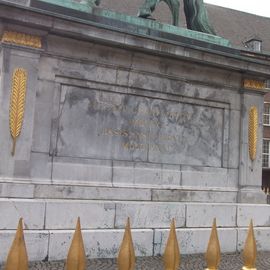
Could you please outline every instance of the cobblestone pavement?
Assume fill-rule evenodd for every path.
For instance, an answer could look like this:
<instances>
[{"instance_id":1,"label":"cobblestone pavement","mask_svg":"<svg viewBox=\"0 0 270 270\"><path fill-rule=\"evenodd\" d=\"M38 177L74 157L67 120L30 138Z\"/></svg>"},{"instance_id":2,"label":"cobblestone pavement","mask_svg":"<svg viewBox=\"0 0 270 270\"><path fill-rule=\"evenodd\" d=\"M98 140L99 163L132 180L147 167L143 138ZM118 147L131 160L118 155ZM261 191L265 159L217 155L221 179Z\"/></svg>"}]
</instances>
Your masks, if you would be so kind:
<instances>
[{"instance_id":1,"label":"cobblestone pavement","mask_svg":"<svg viewBox=\"0 0 270 270\"><path fill-rule=\"evenodd\" d=\"M204 259L204 255L186 255L181 257L181 266L180 270L202 270L206 268ZM164 270L163 265L161 257L147 257L145 258L137 258L136 263L136 270ZM243 265L242 266L241 254L222 254L222 261L219 270L241 270ZM87 270L116 270L116 260L110 259L104 259L100 260L89 260ZM38 262L36 263L30 263L30 270L64 270L64 262ZM259 253L257 259L257 270L270 270L270 252L266 252L264 253ZM2 270L3 267L0 268Z\"/></svg>"}]
</instances>

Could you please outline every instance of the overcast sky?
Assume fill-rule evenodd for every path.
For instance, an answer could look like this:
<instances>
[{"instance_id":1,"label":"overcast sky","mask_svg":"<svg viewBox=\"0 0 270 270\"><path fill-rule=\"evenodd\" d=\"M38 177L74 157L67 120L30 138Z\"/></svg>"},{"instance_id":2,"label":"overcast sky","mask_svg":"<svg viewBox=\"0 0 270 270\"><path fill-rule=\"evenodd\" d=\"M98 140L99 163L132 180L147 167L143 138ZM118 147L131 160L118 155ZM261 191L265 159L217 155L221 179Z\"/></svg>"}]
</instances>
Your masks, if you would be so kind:
<instances>
[{"instance_id":1,"label":"overcast sky","mask_svg":"<svg viewBox=\"0 0 270 270\"><path fill-rule=\"evenodd\" d=\"M267 17L270 17L270 0L204 0L205 3L208 3L216 5L230 8L247 12Z\"/></svg>"}]
</instances>

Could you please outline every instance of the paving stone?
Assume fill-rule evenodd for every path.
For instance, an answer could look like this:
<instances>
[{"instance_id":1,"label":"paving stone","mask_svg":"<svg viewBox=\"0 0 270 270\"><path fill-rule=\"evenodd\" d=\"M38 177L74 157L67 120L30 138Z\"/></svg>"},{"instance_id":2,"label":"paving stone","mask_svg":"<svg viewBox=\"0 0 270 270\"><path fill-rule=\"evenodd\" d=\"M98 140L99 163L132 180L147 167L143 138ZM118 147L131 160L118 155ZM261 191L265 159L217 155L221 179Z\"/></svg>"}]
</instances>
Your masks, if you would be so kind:
<instances>
[{"instance_id":1,"label":"paving stone","mask_svg":"<svg viewBox=\"0 0 270 270\"><path fill-rule=\"evenodd\" d=\"M181 268L178 270L202 270L206 268L206 265L203 253L198 255L185 255L181 257ZM138 257L136 261L136 270L164 270L163 266L162 257ZM218 270L237 270L241 269L243 265L242 261L242 257L240 253L236 253L234 254L223 254L221 260L221 264ZM116 259L94 259L88 261L87 270L116 270L117 266ZM65 265L64 260L59 262L38 262L30 264L30 270L63 270ZM268 270L270 267L270 252L262 252L258 253L257 262L257 270ZM2 270L3 266L0 269Z\"/></svg>"}]
</instances>

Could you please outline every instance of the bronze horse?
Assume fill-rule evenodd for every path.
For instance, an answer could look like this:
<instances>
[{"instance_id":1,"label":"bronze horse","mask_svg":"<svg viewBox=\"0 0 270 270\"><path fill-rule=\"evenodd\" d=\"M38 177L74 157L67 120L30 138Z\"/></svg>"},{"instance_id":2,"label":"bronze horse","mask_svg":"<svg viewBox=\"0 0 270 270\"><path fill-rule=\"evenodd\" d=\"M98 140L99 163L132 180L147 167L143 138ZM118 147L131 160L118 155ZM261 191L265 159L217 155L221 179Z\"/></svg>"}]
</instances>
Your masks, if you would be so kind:
<instances>
[{"instance_id":1,"label":"bronze horse","mask_svg":"<svg viewBox=\"0 0 270 270\"><path fill-rule=\"evenodd\" d=\"M204 5L203 0L184 0L184 10L187 24L187 28L193 30L206 33L213 34L215 35L215 32L211 25L210 25L206 9ZM140 7L138 15L140 17L146 18L151 16L152 13L155 9L159 2L163 1L168 5L171 11L173 19L173 25L179 26L179 19L180 5L179 0L145 0L144 4Z\"/></svg>"},{"instance_id":2,"label":"bronze horse","mask_svg":"<svg viewBox=\"0 0 270 270\"><path fill-rule=\"evenodd\" d=\"M183 0L184 4L184 10L187 24L187 28L192 30L206 33L215 35L216 34L212 26L210 25L206 9L203 0ZM143 18L147 18L151 16L155 9L158 4L163 1L168 5L172 14L173 20L173 25L179 26L179 21L180 5L179 0L145 0L144 4L139 8L138 16ZM87 0L92 1L95 5L99 5L101 0Z\"/></svg>"}]
</instances>

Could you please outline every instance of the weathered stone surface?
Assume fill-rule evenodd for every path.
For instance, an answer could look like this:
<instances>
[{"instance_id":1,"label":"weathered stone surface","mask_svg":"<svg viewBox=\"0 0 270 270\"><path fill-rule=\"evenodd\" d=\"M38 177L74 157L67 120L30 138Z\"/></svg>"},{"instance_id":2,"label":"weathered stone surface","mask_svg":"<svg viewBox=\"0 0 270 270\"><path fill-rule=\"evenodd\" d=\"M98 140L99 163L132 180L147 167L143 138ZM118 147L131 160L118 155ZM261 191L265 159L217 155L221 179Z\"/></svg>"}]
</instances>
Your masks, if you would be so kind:
<instances>
[{"instance_id":1,"label":"weathered stone surface","mask_svg":"<svg viewBox=\"0 0 270 270\"><path fill-rule=\"evenodd\" d=\"M58 158L54 158L53 168L52 173L52 179L54 183L63 183L86 184L90 185L90 184L94 185L95 183L100 184L111 184L112 180L112 162L107 160L81 159L83 158L56 157Z\"/></svg>"},{"instance_id":2,"label":"weathered stone surface","mask_svg":"<svg viewBox=\"0 0 270 270\"><path fill-rule=\"evenodd\" d=\"M186 202L205 202L226 203L236 203L237 199L237 192L235 191L220 192L218 191L205 191L199 190L201 191L185 190L175 190L177 189L169 190L153 189L152 192L152 200L155 201L165 201Z\"/></svg>"},{"instance_id":3,"label":"weathered stone surface","mask_svg":"<svg viewBox=\"0 0 270 270\"><path fill-rule=\"evenodd\" d=\"M151 189L142 189L138 188L134 189L130 188L124 188L116 187L118 188L98 187L79 186L71 185L67 186L63 185L59 186L60 185L36 185L34 189L36 198L62 199L69 199L92 200L120 200L133 201L131 200L138 201L151 201Z\"/></svg>"},{"instance_id":4,"label":"weathered stone surface","mask_svg":"<svg viewBox=\"0 0 270 270\"><path fill-rule=\"evenodd\" d=\"M159 185L167 186L171 186L169 187L175 186L179 187L181 182L181 174L179 165L158 164L152 163L134 162L120 161L113 161L113 184L119 185L123 185L127 184L129 185L146 186L161 186Z\"/></svg>"},{"instance_id":5,"label":"weathered stone surface","mask_svg":"<svg viewBox=\"0 0 270 270\"><path fill-rule=\"evenodd\" d=\"M51 200L47 201L46 210L46 218L45 229L72 229L75 227L77 218L80 217L81 219L81 225L82 229L92 229L113 228L114 224L115 210L115 204L111 202L86 201L66 200Z\"/></svg>"},{"instance_id":6,"label":"weathered stone surface","mask_svg":"<svg viewBox=\"0 0 270 270\"><path fill-rule=\"evenodd\" d=\"M207 245L210 237L211 229L177 229L177 236L181 252L181 254L189 254L204 253L207 249ZM222 252L236 252L236 248L237 244L236 242L237 236L237 229L218 229L218 233ZM160 230L156 229L155 232L154 255L163 255L164 251L167 241L169 233L169 230Z\"/></svg>"},{"instance_id":7,"label":"weathered stone surface","mask_svg":"<svg viewBox=\"0 0 270 270\"><path fill-rule=\"evenodd\" d=\"M269 243L270 231L269 227L267 228L260 228L258 227L254 229L254 231L255 237L258 251L270 251ZM243 250L246 239L248 233L248 229L247 228L245 229L238 229L238 243L237 247L238 251L242 251Z\"/></svg>"},{"instance_id":8,"label":"weathered stone surface","mask_svg":"<svg viewBox=\"0 0 270 270\"><path fill-rule=\"evenodd\" d=\"M30 173L30 178L33 182L38 183L45 183L49 184L53 181L51 180L52 170L52 164L53 160L51 156L50 156L46 153L36 153L32 152L31 154L30 161L30 168L31 166Z\"/></svg>"},{"instance_id":9,"label":"weathered stone surface","mask_svg":"<svg viewBox=\"0 0 270 270\"><path fill-rule=\"evenodd\" d=\"M31 231L25 230L24 233L25 237L25 241L27 249L29 261L39 261L44 260L47 258L48 252L49 236L49 232L44 230L38 231L40 230ZM0 235L0 239L2 248L0 250L0 261L2 262L6 260L7 256L15 235L16 231L15 230L13 231L10 230L6 231L1 231Z\"/></svg>"},{"instance_id":10,"label":"weathered stone surface","mask_svg":"<svg viewBox=\"0 0 270 270\"><path fill-rule=\"evenodd\" d=\"M184 204L176 203L164 203L157 202L153 203L116 203L116 209L115 228L123 228L125 225L127 217L130 217L131 223L132 228L167 228L171 222L174 217L178 227L183 227L185 224L185 210L186 208Z\"/></svg>"},{"instance_id":11,"label":"weathered stone surface","mask_svg":"<svg viewBox=\"0 0 270 270\"><path fill-rule=\"evenodd\" d=\"M23 200L17 199L0 199L0 210L1 214L0 225L0 229L4 229L8 230L17 228L18 222L21 217L23 217L24 221L25 228L30 229L34 229L36 230L44 228L45 212L45 201L40 201L28 199Z\"/></svg>"},{"instance_id":12,"label":"weathered stone surface","mask_svg":"<svg viewBox=\"0 0 270 270\"><path fill-rule=\"evenodd\" d=\"M87 91L79 88L65 87L62 91L61 114L59 124L59 140L57 146L58 155L103 159L138 160L148 162L179 164L183 163L197 165L220 166L222 151L222 129L223 113L222 109L200 106L193 106L186 104L156 99L137 97L132 95L111 93L100 91Z\"/></svg>"},{"instance_id":13,"label":"weathered stone surface","mask_svg":"<svg viewBox=\"0 0 270 270\"><path fill-rule=\"evenodd\" d=\"M0 197L3 198L33 198L34 196L34 185L30 184L26 185L27 184L5 183L0 183Z\"/></svg>"},{"instance_id":14,"label":"weathered stone surface","mask_svg":"<svg viewBox=\"0 0 270 270\"><path fill-rule=\"evenodd\" d=\"M182 166L182 185L185 186L200 186L201 188L206 187L236 187L237 183L238 175L228 174L233 171L222 168L197 167L186 166ZM235 170L236 174L237 174L238 170Z\"/></svg>"},{"instance_id":15,"label":"weathered stone surface","mask_svg":"<svg viewBox=\"0 0 270 270\"><path fill-rule=\"evenodd\" d=\"M35 112L34 125L33 138L32 151L45 153L49 153L50 146L51 132L53 116L53 106L54 102L52 101L57 101L57 97L58 91L55 91L55 82L43 80L39 80L37 90L36 97ZM46 68L42 62L41 66L44 67L42 70ZM59 105L59 100L58 103Z\"/></svg>"},{"instance_id":16,"label":"weathered stone surface","mask_svg":"<svg viewBox=\"0 0 270 270\"><path fill-rule=\"evenodd\" d=\"M186 225L188 227L212 227L213 219L216 218L217 220L217 226L226 227L236 227L236 214L237 209L236 205L230 204L187 204Z\"/></svg>"},{"instance_id":17,"label":"weathered stone surface","mask_svg":"<svg viewBox=\"0 0 270 270\"><path fill-rule=\"evenodd\" d=\"M251 219L253 219L253 222L254 226L263 227L269 227L270 225L270 205L243 205L239 204L238 206L237 215L237 225L240 227L247 227L249 224Z\"/></svg>"},{"instance_id":18,"label":"weathered stone surface","mask_svg":"<svg viewBox=\"0 0 270 270\"><path fill-rule=\"evenodd\" d=\"M123 230L93 230L91 231L87 230L83 231L84 245L85 245L86 255L92 258L113 258L117 256L119 249L121 243L123 238L124 232ZM54 260L65 259L67 255L73 233L72 231L50 231L49 256L49 260ZM136 256L152 256L153 230L132 230L132 234L133 240Z\"/></svg>"}]
</instances>

